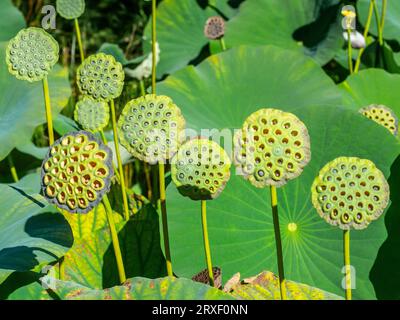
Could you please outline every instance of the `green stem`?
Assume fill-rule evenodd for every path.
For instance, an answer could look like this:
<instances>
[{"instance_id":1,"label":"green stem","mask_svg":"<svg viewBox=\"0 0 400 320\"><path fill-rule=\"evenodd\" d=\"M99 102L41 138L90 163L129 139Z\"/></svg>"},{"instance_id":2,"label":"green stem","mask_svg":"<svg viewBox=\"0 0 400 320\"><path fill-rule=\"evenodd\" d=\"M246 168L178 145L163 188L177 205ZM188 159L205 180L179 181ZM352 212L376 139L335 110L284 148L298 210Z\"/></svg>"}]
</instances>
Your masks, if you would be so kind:
<instances>
[{"instance_id":1,"label":"green stem","mask_svg":"<svg viewBox=\"0 0 400 320\"><path fill-rule=\"evenodd\" d=\"M151 169L149 165L150 164L144 163L144 170L146 182L147 188L147 197L149 201L152 201L152 193L153 193L151 180L150 169Z\"/></svg>"},{"instance_id":2,"label":"green stem","mask_svg":"<svg viewBox=\"0 0 400 320\"><path fill-rule=\"evenodd\" d=\"M119 141L117 128L116 113L115 107L114 100L111 100L111 110L112 122L114 137L114 141L116 154L118 165L120 180L121 187L123 200L124 214L125 220L128 221L130 216L127 195L126 191L125 184L124 172L120 153L119 146Z\"/></svg>"},{"instance_id":3,"label":"green stem","mask_svg":"<svg viewBox=\"0 0 400 320\"><path fill-rule=\"evenodd\" d=\"M206 206L206 201L202 199L201 204L201 216L202 220L203 236L204 245L206 260L207 267L208 271L209 279L210 286L214 287L214 279L212 262L211 257L211 253L209 240L207 223Z\"/></svg>"},{"instance_id":4,"label":"green stem","mask_svg":"<svg viewBox=\"0 0 400 320\"><path fill-rule=\"evenodd\" d=\"M345 275L345 292L346 300L352 300L351 282L351 278L350 257L350 230L344 230L343 234L344 246L344 255Z\"/></svg>"},{"instance_id":5,"label":"green stem","mask_svg":"<svg viewBox=\"0 0 400 320\"><path fill-rule=\"evenodd\" d=\"M281 297L282 300L287 300L286 289L284 270L283 257L282 244L280 231L279 220L278 209L278 205L277 190L275 186L270 186L271 198L271 205L273 217L274 230L275 234L275 239L277 255L277 259L279 278L279 282Z\"/></svg>"},{"instance_id":6,"label":"green stem","mask_svg":"<svg viewBox=\"0 0 400 320\"><path fill-rule=\"evenodd\" d=\"M119 243L118 234L115 225L113 213L109 200L107 196L108 195L104 195L103 200L103 204L105 205L106 213L109 225L114 251L117 264L120 282L123 283L126 281L126 278L122 255Z\"/></svg>"},{"instance_id":7,"label":"green stem","mask_svg":"<svg viewBox=\"0 0 400 320\"><path fill-rule=\"evenodd\" d=\"M379 12L376 1L374 1L374 14L376 22L378 34L379 43L382 47L383 43L383 39L381 39L381 31L380 27L381 25L379 16Z\"/></svg>"},{"instance_id":8,"label":"green stem","mask_svg":"<svg viewBox=\"0 0 400 320\"><path fill-rule=\"evenodd\" d=\"M18 182L19 180L19 179L16 168L15 167L12 156L11 155L11 154L7 157L9 165L11 174L14 181L14 182Z\"/></svg>"},{"instance_id":9,"label":"green stem","mask_svg":"<svg viewBox=\"0 0 400 320\"><path fill-rule=\"evenodd\" d=\"M364 32L363 35L366 42L367 40L367 39L370 27L371 24L374 5L375 0L371 0L370 2L367 20L365 26ZM354 73L356 73L359 71L361 60L362 55L365 50L365 48L360 48L356 61L354 69Z\"/></svg>"},{"instance_id":10,"label":"green stem","mask_svg":"<svg viewBox=\"0 0 400 320\"><path fill-rule=\"evenodd\" d=\"M156 43L157 39L156 36L156 18L157 14L156 7L156 0L152 0L152 93L156 95Z\"/></svg>"},{"instance_id":11,"label":"green stem","mask_svg":"<svg viewBox=\"0 0 400 320\"><path fill-rule=\"evenodd\" d=\"M115 165L113 161L114 174L116 175L116 177L119 184L120 182L120 176L118 170L118 169ZM108 143L108 142L103 130L100 130L99 132L101 137L104 144L107 145Z\"/></svg>"},{"instance_id":12,"label":"green stem","mask_svg":"<svg viewBox=\"0 0 400 320\"><path fill-rule=\"evenodd\" d=\"M77 38L80 54L81 60L82 63L85 59L85 57L83 47L81 33L78 20L77 18L75 19L74 20L75 26Z\"/></svg>"},{"instance_id":13,"label":"green stem","mask_svg":"<svg viewBox=\"0 0 400 320\"><path fill-rule=\"evenodd\" d=\"M43 78L43 88L45 103L46 116L48 128L49 145L50 144L51 146L54 142L54 137L53 124L51 106L49 88L47 76Z\"/></svg>"},{"instance_id":14,"label":"green stem","mask_svg":"<svg viewBox=\"0 0 400 320\"><path fill-rule=\"evenodd\" d=\"M226 51L226 45L225 41L223 37L220 38L220 43L222 51Z\"/></svg>"},{"instance_id":15,"label":"green stem","mask_svg":"<svg viewBox=\"0 0 400 320\"><path fill-rule=\"evenodd\" d=\"M353 72L353 68L352 53L351 36L351 29L349 28L347 29L348 41L348 61L349 71L351 75Z\"/></svg>"},{"instance_id":16,"label":"green stem","mask_svg":"<svg viewBox=\"0 0 400 320\"><path fill-rule=\"evenodd\" d=\"M162 217L163 235L164 243L164 247L166 259L166 263L167 271L168 276L173 276L172 264L171 259L169 240L168 222L167 217L166 199L165 176L165 166L163 163L159 163L159 172L160 202Z\"/></svg>"},{"instance_id":17,"label":"green stem","mask_svg":"<svg viewBox=\"0 0 400 320\"><path fill-rule=\"evenodd\" d=\"M139 81L140 87L141 95L144 96L146 95L144 81L143 79Z\"/></svg>"},{"instance_id":18,"label":"green stem","mask_svg":"<svg viewBox=\"0 0 400 320\"><path fill-rule=\"evenodd\" d=\"M381 15L380 26L379 31L380 29L379 38L379 42L382 47L383 43L383 34L385 23L385 19L387 8L387 0L382 0L382 11Z\"/></svg>"}]
</instances>

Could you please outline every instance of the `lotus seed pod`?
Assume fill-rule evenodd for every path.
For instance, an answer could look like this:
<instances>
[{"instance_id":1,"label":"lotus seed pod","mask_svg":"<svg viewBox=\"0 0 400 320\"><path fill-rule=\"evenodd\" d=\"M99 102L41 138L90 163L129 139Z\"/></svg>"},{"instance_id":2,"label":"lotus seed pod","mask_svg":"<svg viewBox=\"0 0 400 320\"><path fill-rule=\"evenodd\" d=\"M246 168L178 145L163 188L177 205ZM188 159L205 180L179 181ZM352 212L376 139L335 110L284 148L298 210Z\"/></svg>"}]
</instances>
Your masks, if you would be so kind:
<instances>
[{"instance_id":1,"label":"lotus seed pod","mask_svg":"<svg viewBox=\"0 0 400 320\"><path fill-rule=\"evenodd\" d=\"M107 103L102 101L96 101L88 97L84 97L83 99L76 104L74 115L75 120L81 125L84 130L95 132L101 131L108 123L110 118L109 111L109 107Z\"/></svg>"},{"instance_id":2,"label":"lotus seed pod","mask_svg":"<svg viewBox=\"0 0 400 320\"><path fill-rule=\"evenodd\" d=\"M113 174L112 159L112 151L92 134L85 131L78 131L80 132L70 133L65 135L55 142L50 148L48 153L43 162L41 171L42 193L47 200L58 207L73 213L86 213L93 209L102 199L103 196L109 191Z\"/></svg>"},{"instance_id":3,"label":"lotus seed pod","mask_svg":"<svg viewBox=\"0 0 400 320\"><path fill-rule=\"evenodd\" d=\"M124 108L118 122L118 127L120 142L134 157L151 164L168 161L176 153L180 145L184 139L185 120L182 115L180 110L168 96L158 96L150 94L130 101Z\"/></svg>"},{"instance_id":4,"label":"lotus seed pod","mask_svg":"<svg viewBox=\"0 0 400 320\"><path fill-rule=\"evenodd\" d=\"M20 80L25 80L31 82L41 81L46 77L52 68L57 62L59 58L59 46L56 40L49 34L41 28L30 27L22 30L9 42L6 51L6 62L10 73Z\"/></svg>"},{"instance_id":5,"label":"lotus seed pod","mask_svg":"<svg viewBox=\"0 0 400 320\"><path fill-rule=\"evenodd\" d=\"M224 19L219 16L213 16L215 17L210 17L206 22L204 30L204 33L207 38L212 40L219 39L223 37L225 32L225 23Z\"/></svg>"},{"instance_id":6,"label":"lotus seed pod","mask_svg":"<svg viewBox=\"0 0 400 320\"><path fill-rule=\"evenodd\" d=\"M200 138L196 138L187 142L180 147L176 155L173 157L171 167L171 176L179 191L183 195L195 200L208 200L217 198L224 189L230 177L230 172L231 162L225 150L216 143L207 139Z\"/></svg>"},{"instance_id":7,"label":"lotus seed pod","mask_svg":"<svg viewBox=\"0 0 400 320\"><path fill-rule=\"evenodd\" d=\"M242 129L236 133L234 138L235 150L234 162L241 174L255 186L261 188L268 186L274 186L279 187L285 184L290 180L298 177L311 159L310 140L307 129L303 123L293 114L274 109L261 109L248 117L244 124Z\"/></svg>"},{"instance_id":8,"label":"lotus seed pod","mask_svg":"<svg viewBox=\"0 0 400 320\"><path fill-rule=\"evenodd\" d=\"M63 18L71 20L72 19L76 19L78 18L84 13L85 9L85 1L83 0L57 0L56 5L57 11Z\"/></svg>"},{"instance_id":9,"label":"lotus seed pod","mask_svg":"<svg viewBox=\"0 0 400 320\"><path fill-rule=\"evenodd\" d=\"M118 97L121 95L123 88L125 75L121 63L117 62L113 56L101 53L87 57L78 69L77 74L77 83L79 88L83 95L89 96L98 101L109 101Z\"/></svg>"},{"instance_id":10,"label":"lotus seed pod","mask_svg":"<svg viewBox=\"0 0 400 320\"><path fill-rule=\"evenodd\" d=\"M374 104L367 107L360 109L359 112L368 118L383 126L388 130L394 135L396 136L398 132L398 119L396 115L392 110L387 107L383 105L378 105Z\"/></svg>"},{"instance_id":11,"label":"lotus seed pod","mask_svg":"<svg viewBox=\"0 0 400 320\"><path fill-rule=\"evenodd\" d=\"M389 199L389 186L382 172L371 161L352 157L341 157L334 160L323 167L319 173L312 186L312 203L317 210L320 216L330 224L344 230L348 230L352 228L359 230L367 227L371 221L378 219L388 205Z\"/></svg>"}]
</instances>

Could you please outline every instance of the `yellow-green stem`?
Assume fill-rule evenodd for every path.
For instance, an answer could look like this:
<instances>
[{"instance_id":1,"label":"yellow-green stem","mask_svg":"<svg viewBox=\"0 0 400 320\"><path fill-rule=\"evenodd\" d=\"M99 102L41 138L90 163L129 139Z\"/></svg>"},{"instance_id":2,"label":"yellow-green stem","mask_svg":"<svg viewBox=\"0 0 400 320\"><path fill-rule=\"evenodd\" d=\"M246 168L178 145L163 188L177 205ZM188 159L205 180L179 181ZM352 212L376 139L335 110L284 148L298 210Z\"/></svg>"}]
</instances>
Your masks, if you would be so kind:
<instances>
[{"instance_id":1,"label":"yellow-green stem","mask_svg":"<svg viewBox=\"0 0 400 320\"><path fill-rule=\"evenodd\" d=\"M348 61L349 71L351 75L353 72L353 68L352 53L351 36L351 29L349 28L347 29L348 41Z\"/></svg>"},{"instance_id":2,"label":"yellow-green stem","mask_svg":"<svg viewBox=\"0 0 400 320\"><path fill-rule=\"evenodd\" d=\"M82 62L83 62L85 58L83 47L81 33L78 20L77 18L75 19L74 20L75 26L77 38L80 53L81 61Z\"/></svg>"},{"instance_id":3,"label":"yellow-green stem","mask_svg":"<svg viewBox=\"0 0 400 320\"><path fill-rule=\"evenodd\" d=\"M145 163L144 164L144 170L146 182L147 188L147 197L149 201L152 201L152 185L151 180L150 169L149 164Z\"/></svg>"},{"instance_id":4,"label":"yellow-green stem","mask_svg":"<svg viewBox=\"0 0 400 320\"><path fill-rule=\"evenodd\" d=\"M139 81L141 94L143 96L145 96L146 93L145 90L144 80L143 79Z\"/></svg>"},{"instance_id":5,"label":"yellow-green stem","mask_svg":"<svg viewBox=\"0 0 400 320\"><path fill-rule=\"evenodd\" d=\"M363 36L366 42L367 40L367 39L371 23L374 5L375 0L371 0L370 2L367 20L366 22L364 31ZM356 73L359 71L361 60L362 55L365 50L365 48L360 48L356 61L354 69L354 73Z\"/></svg>"},{"instance_id":6,"label":"yellow-green stem","mask_svg":"<svg viewBox=\"0 0 400 320\"><path fill-rule=\"evenodd\" d=\"M11 154L7 157L9 165L11 174L14 181L14 182L18 182L19 180L19 179L16 168L15 167L12 156L11 155Z\"/></svg>"},{"instance_id":7,"label":"yellow-green stem","mask_svg":"<svg viewBox=\"0 0 400 320\"><path fill-rule=\"evenodd\" d=\"M119 174L118 169L115 165L113 161L113 163L114 173L117 179L118 183L120 183L120 178ZM107 145L108 143L108 142L103 130L100 130L99 132L101 137L104 144Z\"/></svg>"},{"instance_id":8,"label":"yellow-green stem","mask_svg":"<svg viewBox=\"0 0 400 320\"><path fill-rule=\"evenodd\" d=\"M206 200L202 200L201 203L201 217L202 221L203 237L206 260L206 262L208 271L209 279L210 286L214 287L214 281L213 268L212 263L210 246L208 232L207 222L206 205Z\"/></svg>"},{"instance_id":9,"label":"yellow-green stem","mask_svg":"<svg viewBox=\"0 0 400 320\"><path fill-rule=\"evenodd\" d=\"M122 255L119 243L118 234L115 225L113 213L113 212L108 198L106 194L103 198L103 203L105 206L107 218L109 224L112 241L118 270L120 282L123 283L126 281L126 278Z\"/></svg>"},{"instance_id":10,"label":"yellow-green stem","mask_svg":"<svg viewBox=\"0 0 400 320\"><path fill-rule=\"evenodd\" d=\"M152 93L156 95L156 40L156 18L157 14L156 7L156 0L152 0Z\"/></svg>"},{"instance_id":11,"label":"yellow-green stem","mask_svg":"<svg viewBox=\"0 0 400 320\"><path fill-rule=\"evenodd\" d=\"M279 282L281 297L282 300L287 300L286 287L285 283L284 268L283 257L282 244L280 230L279 222L278 207L278 203L277 190L275 186L270 186L271 200L271 204L273 219L275 238L277 257L278 270L279 278Z\"/></svg>"},{"instance_id":12,"label":"yellow-green stem","mask_svg":"<svg viewBox=\"0 0 400 320\"><path fill-rule=\"evenodd\" d=\"M379 12L376 1L374 1L374 14L376 22L378 35L378 40L380 45L382 46L383 44L383 39L381 39L381 31L380 27L381 25L379 16Z\"/></svg>"},{"instance_id":13,"label":"yellow-green stem","mask_svg":"<svg viewBox=\"0 0 400 320\"><path fill-rule=\"evenodd\" d=\"M387 8L387 0L382 0L382 10L380 24L379 42L382 47L383 44L383 34L385 23L385 19Z\"/></svg>"},{"instance_id":14,"label":"yellow-green stem","mask_svg":"<svg viewBox=\"0 0 400 320\"><path fill-rule=\"evenodd\" d=\"M345 275L345 294L346 300L352 300L351 282L351 277L350 256L350 230L346 230L343 232L344 248L344 255Z\"/></svg>"},{"instance_id":15,"label":"yellow-green stem","mask_svg":"<svg viewBox=\"0 0 400 320\"><path fill-rule=\"evenodd\" d=\"M114 141L117 160L120 180L121 187L123 200L124 214L125 220L129 220L130 215L129 213L129 209L127 195L126 191L125 184L124 172L120 153L119 145L119 141L117 128L116 113L114 101L115 100L111 100L111 110L112 122L114 137Z\"/></svg>"},{"instance_id":16,"label":"yellow-green stem","mask_svg":"<svg viewBox=\"0 0 400 320\"><path fill-rule=\"evenodd\" d=\"M225 41L223 37L220 38L220 43L222 51L226 51L226 46Z\"/></svg>"},{"instance_id":17,"label":"yellow-green stem","mask_svg":"<svg viewBox=\"0 0 400 320\"><path fill-rule=\"evenodd\" d=\"M173 276L172 264L171 259L169 240L168 222L167 217L166 199L165 176L165 166L163 163L159 163L159 184L160 202L162 218L163 236L164 242L164 246L166 261L167 272L168 276Z\"/></svg>"},{"instance_id":18,"label":"yellow-green stem","mask_svg":"<svg viewBox=\"0 0 400 320\"><path fill-rule=\"evenodd\" d=\"M53 124L51 106L49 88L47 76L43 78L43 88L45 103L46 116L48 128L49 145L52 145L54 142L54 137Z\"/></svg>"}]
</instances>

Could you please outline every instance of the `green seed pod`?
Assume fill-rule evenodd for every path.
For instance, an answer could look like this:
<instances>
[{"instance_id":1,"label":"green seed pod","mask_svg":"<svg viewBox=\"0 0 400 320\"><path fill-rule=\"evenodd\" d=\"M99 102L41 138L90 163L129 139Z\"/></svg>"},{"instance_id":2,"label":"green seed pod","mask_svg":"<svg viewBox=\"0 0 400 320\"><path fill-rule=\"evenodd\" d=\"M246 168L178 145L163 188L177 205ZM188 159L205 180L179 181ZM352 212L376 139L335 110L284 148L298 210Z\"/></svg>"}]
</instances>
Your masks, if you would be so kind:
<instances>
[{"instance_id":1,"label":"green seed pod","mask_svg":"<svg viewBox=\"0 0 400 320\"><path fill-rule=\"evenodd\" d=\"M180 147L177 153L173 158L171 162L171 176L179 191L183 195L195 200L207 200L217 198L224 189L230 178L230 172L231 162L225 150L216 143L207 139L200 138L196 138L187 142Z\"/></svg>"},{"instance_id":2,"label":"green seed pod","mask_svg":"<svg viewBox=\"0 0 400 320\"><path fill-rule=\"evenodd\" d=\"M75 108L74 115L75 120L81 125L84 130L95 132L101 131L108 124L110 117L109 111L109 107L107 103L102 101L96 101L85 96L82 100L77 103Z\"/></svg>"},{"instance_id":3,"label":"green seed pod","mask_svg":"<svg viewBox=\"0 0 400 320\"><path fill-rule=\"evenodd\" d=\"M57 62L59 58L59 46L56 40L49 34L41 28L30 27L22 30L9 42L6 51L6 62L10 73L20 80L25 80L31 82L41 81L46 77L52 68Z\"/></svg>"},{"instance_id":4,"label":"green seed pod","mask_svg":"<svg viewBox=\"0 0 400 320\"><path fill-rule=\"evenodd\" d=\"M358 230L366 228L370 222L378 219L388 205L390 193L388 184L382 172L371 161L352 157L341 157L334 160L323 167L319 173L312 186L312 203L317 210L320 216L330 224L344 230L349 230L351 227Z\"/></svg>"},{"instance_id":5,"label":"green seed pod","mask_svg":"<svg viewBox=\"0 0 400 320\"><path fill-rule=\"evenodd\" d=\"M103 196L109 191L111 183L111 178L114 174L112 164L112 151L92 134L85 131L78 131L80 132L70 133L65 135L55 142L50 148L48 153L43 162L41 173L42 193L47 200L58 207L73 213L86 213L93 209L102 199Z\"/></svg>"},{"instance_id":6,"label":"green seed pod","mask_svg":"<svg viewBox=\"0 0 400 320\"><path fill-rule=\"evenodd\" d=\"M182 115L180 110L169 97L150 94L130 101L124 108L118 122L118 127L120 142L134 157L151 164L168 161L176 153L180 145L184 139L185 120Z\"/></svg>"},{"instance_id":7,"label":"green seed pod","mask_svg":"<svg viewBox=\"0 0 400 320\"><path fill-rule=\"evenodd\" d=\"M241 174L255 186L261 188L268 186L274 186L279 187L285 184L290 180L298 177L311 159L310 140L307 129L303 123L293 114L274 109L261 109L248 117L244 124L242 129L236 133L234 138L235 150L234 162Z\"/></svg>"},{"instance_id":8,"label":"green seed pod","mask_svg":"<svg viewBox=\"0 0 400 320\"><path fill-rule=\"evenodd\" d=\"M82 94L91 97L97 101L109 101L118 97L121 95L123 88L125 75L121 63L117 62L113 56L100 53L87 57L78 69L77 74L77 84Z\"/></svg>"},{"instance_id":9,"label":"green seed pod","mask_svg":"<svg viewBox=\"0 0 400 320\"><path fill-rule=\"evenodd\" d=\"M59 14L64 18L70 20L79 18L84 12L85 10L85 1L83 0L57 0L56 5L56 9Z\"/></svg>"},{"instance_id":10,"label":"green seed pod","mask_svg":"<svg viewBox=\"0 0 400 320\"><path fill-rule=\"evenodd\" d=\"M389 108L383 105L372 104L372 105L363 108L358 111L366 117L383 126L388 130L394 135L396 136L398 132L398 119L395 113Z\"/></svg>"},{"instance_id":11,"label":"green seed pod","mask_svg":"<svg viewBox=\"0 0 400 320\"><path fill-rule=\"evenodd\" d=\"M214 16L209 18L206 22L204 29L204 34L208 39L213 40L219 39L223 37L225 32L225 22L223 18L219 16Z\"/></svg>"}]
</instances>

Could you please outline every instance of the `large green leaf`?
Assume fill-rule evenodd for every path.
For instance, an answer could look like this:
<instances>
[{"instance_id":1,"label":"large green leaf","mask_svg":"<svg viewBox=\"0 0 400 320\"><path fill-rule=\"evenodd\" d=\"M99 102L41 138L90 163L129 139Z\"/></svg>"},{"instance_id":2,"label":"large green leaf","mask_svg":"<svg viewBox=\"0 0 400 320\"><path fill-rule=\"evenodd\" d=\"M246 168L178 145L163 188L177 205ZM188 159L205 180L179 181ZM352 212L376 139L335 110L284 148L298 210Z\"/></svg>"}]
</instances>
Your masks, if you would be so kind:
<instances>
[{"instance_id":1,"label":"large green leaf","mask_svg":"<svg viewBox=\"0 0 400 320\"><path fill-rule=\"evenodd\" d=\"M336 294L342 294L341 284L343 260L341 231L326 224L313 209L310 199L311 184L321 167L338 156L357 156L370 159L388 176L390 167L399 152L399 143L384 128L376 125L354 111L338 107L341 103L340 94L331 81L312 60L294 52L271 47L242 47L211 57L196 68L188 67L172 76L159 85L158 93L169 95L182 110L189 127L198 130L202 128L239 128L249 114L263 107L273 107L295 113L309 128L312 145L312 160L300 177L279 190L279 204L286 274L289 279L311 285ZM246 277L266 269L276 272L274 233L270 205L269 191L265 189L256 189L239 176L232 174L231 179L221 197L209 203L209 228L214 264L222 268L225 280L238 270ZM167 199L174 270L178 275L188 277L199 271L204 263L199 203L183 198L174 186L169 185ZM369 274L379 249L387 235L382 218L363 231L352 233L352 262L357 272L357 289L353 291L356 298L375 298L374 289L369 279ZM290 223L295 223L298 228L291 232L288 227ZM225 146L229 145L229 135L225 140ZM240 64L236 61L247 61Z\"/></svg>"},{"instance_id":2,"label":"large green leaf","mask_svg":"<svg viewBox=\"0 0 400 320\"><path fill-rule=\"evenodd\" d=\"M107 288L118 284L118 272L109 230L104 211L100 209L95 212L91 212L88 217L79 218L80 221L71 222L76 236L82 236L75 240L74 246L67 254L65 258L65 264L66 280L76 282L89 287L98 289ZM148 205L140 210L129 222L116 225L119 231L119 239L127 277L134 277L139 276L151 278L155 278L166 275L165 266L165 260L160 247L160 239L158 225L158 217L157 213L152 206ZM100 225L104 225L103 229L96 230ZM94 222L91 227L90 221ZM81 220L86 219L86 223Z\"/></svg>"},{"instance_id":3,"label":"large green leaf","mask_svg":"<svg viewBox=\"0 0 400 320\"><path fill-rule=\"evenodd\" d=\"M312 57L321 64L324 64L334 57L335 53L340 49L343 44L342 33L340 22L338 6L339 1L335 0L299 0L295 1L289 0L253 0L244 2L241 6L238 14L227 23L226 40L228 47L240 45L265 45L270 44L301 52Z\"/></svg>"},{"instance_id":4,"label":"large green leaf","mask_svg":"<svg viewBox=\"0 0 400 320\"><path fill-rule=\"evenodd\" d=\"M51 262L58 260L72 246L73 240L71 230L67 222L61 214L54 211L53 207L47 205L47 203L38 193L40 184L38 175L34 174L26 177L18 183L13 185L0 185L0 201L2 208L2 212L0 216L0 283L2 283L9 275L15 271L27 271Z\"/></svg>"},{"instance_id":5,"label":"large green leaf","mask_svg":"<svg viewBox=\"0 0 400 320\"><path fill-rule=\"evenodd\" d=\"M96 290L71 282L55 281L56 287L55 291L60 298L67 300L233 300L231 296L222 292L215 288L186 279L180 279L172 278L162 278L153 280L144 278L136 278L128 279L123 285L104 290Z\"/></svg>"},{"instance_id":6,"label":"large green leaf","mask_svg":"<svg viewBox=\"0 0 400 320\"><path fill-rule=\"evenodd\" d=\"M400 25L400 2L398 1L389 0L387 3L387 10L385 20L385 24L384 31L383 35L385 39L396 40L400 43L400 37L399 33ZM357 5L357 10L359 15L359 19L362 24L365 24L367 19L370 1L371 0L358 0ZM378 35L377 28L376 20L374 16L373 16L371 21L370 32L371 33L376 36ZM375 1L377 5L379 13L378 14L380 18L382 9L382 1Z\"/></svg>"},{"instance_id":7,"label":"large green leaf","mask_svg":"<svg viewBox=\"0 0 400 320\"><path fill-rule=\"evenodd\" d=\"M5 54L6 42L0 43L0 148L0 159L5 158L10 151L16 147L25 145L30 141L35 128L40 125L46 122L42 84L39 82L31 84L17 79L9 73L5 63ZM50 74L49 79L50 92L53 115L57 115L66 104L71 93L68 77L68 70L60 67L56 66Z\"/></svg>"},{"instance_id":8,"label":"large green leaf","mask_svg":"<svg viewBox=\"0 0 400 320\"><path fill-rule=\"evenodd\" d=\"M0 42L9 40L16 35L19 30L25 27L25 21L21 12L12 4L12 0L2 0L0 3L0 11L3 17L0 21ZM0 62L3 63L3 60Z\"/></svg>"}]
</instances>

